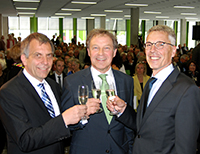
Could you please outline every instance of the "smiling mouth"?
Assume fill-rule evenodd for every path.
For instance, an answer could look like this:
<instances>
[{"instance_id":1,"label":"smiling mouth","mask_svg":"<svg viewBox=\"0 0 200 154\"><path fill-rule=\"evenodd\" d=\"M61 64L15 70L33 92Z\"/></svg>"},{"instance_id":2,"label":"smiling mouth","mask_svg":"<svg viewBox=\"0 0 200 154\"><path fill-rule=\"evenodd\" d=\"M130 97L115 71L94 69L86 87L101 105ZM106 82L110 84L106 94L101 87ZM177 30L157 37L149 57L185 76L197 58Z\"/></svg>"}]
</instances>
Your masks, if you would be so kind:
<instances>
[{"instance_id":1,"label":"smiling mouth","mask_svg":"<svg viewBox=\"0 0 200 154\"><path fill-rule=\"evenodd\" d=\"M107 59L105 58L95 58L99 61L105 61Z\"/></svg>"},{"instance_id":2,"label":"smiling mouth","mask_svg":"<svg viewBox=\"0 0 200 154\"><path fill-rule=\"evenodd\" d=\"M159 57L151 57L150 55L150 59L155 60L157 60L161 58Z\"/></svg>"}]
</instances>

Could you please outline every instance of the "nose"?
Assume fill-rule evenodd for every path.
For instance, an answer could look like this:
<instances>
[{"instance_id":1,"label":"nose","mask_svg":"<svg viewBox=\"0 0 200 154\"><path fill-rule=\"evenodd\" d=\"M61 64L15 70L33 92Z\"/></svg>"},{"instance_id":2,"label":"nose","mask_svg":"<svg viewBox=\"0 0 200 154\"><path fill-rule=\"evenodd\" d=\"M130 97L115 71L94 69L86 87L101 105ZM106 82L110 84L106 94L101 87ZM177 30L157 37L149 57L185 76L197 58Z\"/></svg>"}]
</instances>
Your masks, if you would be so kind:
<instances>
[{"instance_id":1,"label":"nose","mask_svg":"<svg viewBox=\"0 0 200 154\"><path fill-rule=\"evenodd\" d=\"M99 55L102 55L103 53L103 49L101 47L98 52Z\"/></svg>"},{"instance_id":2,"label":"nose","mask_svg":"<svg viewBox=\"0 0 200 154\"><path fill-rule=\"evenodd\" d=\"M151 50L149 51L154 52L156 49L156 47L154 43L151 47Z\"/></svg>"},{"instance_id":3,"label":"nose","mask_svg":"<svg viewBox=\"0 0 200 154\"><path fill-rule=\"evenodd\" d=\"M45 55L42 59L42 61L45 65L46 64L48 63L48 59Z\"/></svg>"}]
</instances>

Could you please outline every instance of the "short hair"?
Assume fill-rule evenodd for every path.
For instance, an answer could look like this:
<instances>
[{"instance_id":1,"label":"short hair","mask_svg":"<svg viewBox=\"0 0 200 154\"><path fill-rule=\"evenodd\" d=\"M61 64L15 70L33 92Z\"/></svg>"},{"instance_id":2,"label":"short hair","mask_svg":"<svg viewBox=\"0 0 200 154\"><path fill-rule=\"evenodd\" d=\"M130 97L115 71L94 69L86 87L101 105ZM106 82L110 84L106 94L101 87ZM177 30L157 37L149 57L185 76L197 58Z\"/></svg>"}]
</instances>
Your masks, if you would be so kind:
<instances>
[{"instance_id":1,"label":"short hair","mask_svg":"<svg viewBox=\"0 0 200 154\"><path fill-rule=\"evenodd\" d=\"M150 28L147 34L148 36L151 32L158 31L164 32L168 34L168 37L171 43L171 44L175 45L176 41L176 35L172 28L169 27L165 25L155 25L157 26L152 26L154 27Z\"/></svg>"},{"instance_id":2,"label":"short hair","mask_svg":"<svg viewBox=\"0 0 200 154\"><path fill-rule=\"evenodd\" d=\"M127 55L128 56L129 54L132 58L133 60L134 58L134 54L132 52L128 52Z\"/></svg>"},{"instance_id":3,"label":"short hair","mask_svg":"<svg viewBox=\"0 0 200 154\"><path fill-rule=\"evenodd\" d=\"M35 32L37 33L33 33L31 34L22 41L21 45L21 49L22 53L20 54L23 54L27 57L29 57L29 50L30 42L35 39L35 40L39 41L40 44L44 44L49 43L51 47L52 51L53 54L54 52L54 46L52 42L46 35L39 33Z\"/></svg>"},{"instance_id":4,"label":"short hair","mask_svg":"<svg viewBox=\"0 0 200 154\"><path fill-rule=\"evenodd\" d=\"M21 43L18 43L16 44L11 48L9 53L11 58L15 61L13 62L20 63L21 61L20 57L21 55L21 50L20 46L21 48Z\"/></svg>"},{"instance_id":5,"label":"short hair","mask_svg":"<svg viewBox=\"0 0 200 154\"><path fill-rule=\"evenodd\" d=\"M111 39L113 43L113 48L116 49L118 48L118 43L116 37L111 33L107 30L103 29L94 29L91 31L90 32L87 38L86 43L86 47L89 48L91 39L95 36L100 36L98 35L102 36L106 36L105 35L111 38Z\"/></svg>"},{"instance_id":6,"label":"short hair","mask_svg":"<svg viewBox=\"0 0 200 154\"><path fill-rule=\"evenodd\" d=\"M59 58L55 61L55 65L56 65L58 61L64 62L65 61L61 58Z\"/></svg>"},{"instance_id":7,"label":"short hair","mask_svg":"<svg viewBox=\"0 0 200 154\"><path fill-rule=\"evenodd\" d=\"M143 75L146 76L147 74L147 67L145 62L143 61L138 61L135 67L135 75L137 75L137 66L140 64L142 64L144 68L144 70Z\"/></svg>"}]
</instances>

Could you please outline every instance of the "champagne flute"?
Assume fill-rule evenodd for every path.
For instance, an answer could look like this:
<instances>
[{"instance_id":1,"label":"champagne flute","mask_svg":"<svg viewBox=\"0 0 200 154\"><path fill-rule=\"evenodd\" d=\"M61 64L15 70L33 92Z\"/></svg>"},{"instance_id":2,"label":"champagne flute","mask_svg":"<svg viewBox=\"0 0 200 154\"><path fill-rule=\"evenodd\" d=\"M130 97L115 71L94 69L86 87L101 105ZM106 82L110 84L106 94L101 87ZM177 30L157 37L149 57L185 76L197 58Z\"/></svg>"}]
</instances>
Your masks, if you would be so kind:
<instances>
[{"instance_id":1,"label":"champagne flute","mask_svg":"<svg viewBox=\"0 0 200 154\"><path fill-rule=\"evenodd\" d=\"M88 90L88 86L83 84L81 85L79 85L78 88L78 99L80 104L85 105L88 99L88 95L89 91ZM87 117L85 116L81 119L83 120L87 120Z\"/></svg>"},{"instance_id":2,"label":"champagne flute","mask_svg":"<svg viewBox=\"0 0 200 154\"><path fill-rule=\"evenodd\" d=\"M109 89L107 91L106 89L106 94L110 101L112 102L115 98L116 94L115 93L114 83L110 83L109 85ZM111 112L110 113L111 116L116 115L119 113L115 108L114 106L114 110L115 111Z\"/></svg>"},{"instance_id":3,"label":"champagne flute","mask_svg":"<svg viewBox=\"0 0 200 154\"><path fill-rule=\"evenodd\" d=\"M91 84L92 94L95 99L100 99L101 92L100 85L101 87L100 82L96 81L97 82L92 81ZM101 113L103 110L101 107L95 112L97 113Z\"/></svg>"}]
</instances>

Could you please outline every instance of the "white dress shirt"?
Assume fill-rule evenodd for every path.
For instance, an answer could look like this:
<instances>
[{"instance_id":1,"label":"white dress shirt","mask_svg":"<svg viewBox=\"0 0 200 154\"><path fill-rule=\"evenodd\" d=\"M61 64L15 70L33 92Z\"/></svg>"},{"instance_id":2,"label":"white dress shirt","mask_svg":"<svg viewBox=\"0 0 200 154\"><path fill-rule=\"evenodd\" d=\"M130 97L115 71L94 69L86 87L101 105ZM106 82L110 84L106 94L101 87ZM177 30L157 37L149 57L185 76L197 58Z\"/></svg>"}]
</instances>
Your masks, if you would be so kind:
<instances>
[{"instance_id":1,"label":"white dress shirt","mask_svg":"<svg viewBox=\"0 0 200 154\"><path fill-rule=\"evenodd\" d=\"M56 99L52 90L50 86L46 81L44 78L42 82L41 82L29 74L26 70L27 69L23 69L23 72L25 76L29 81L35 89L40 97L41 98L42 98L42 94L41 89L37 86L41 83L44 83L44 85L46 92L50 98L51 101L54 109L55 115L56 116L60 115L60 110Z\"/></svg>"},{"instance_id":2,"label":"white dress shirt","mask_svg":"<svg viewBox=\"0 0 200 154\"><path fill-rule=\"evenodd\" d=\"M147 104L147 108L149 106L153 98L163 83L172 72L174 69L173 65L171 63L170 65L163 69L154 76L152 74L152 77L155 77L157 79L155 83L153 85L149 93Z\"/></svg>"},{"instance_id":3,"label":"white dress shirt","mask_svg":"<svg viewBox=\"0 0 200 154\"><path fill-rule=\"evenodd\" d=\"M60 75L58 75L55 71L55 75L56 81L59 85L59 81L58 76L60 76L61 83L61 87L63 87L63 73Z\"/></svg>"}]
</instances>

